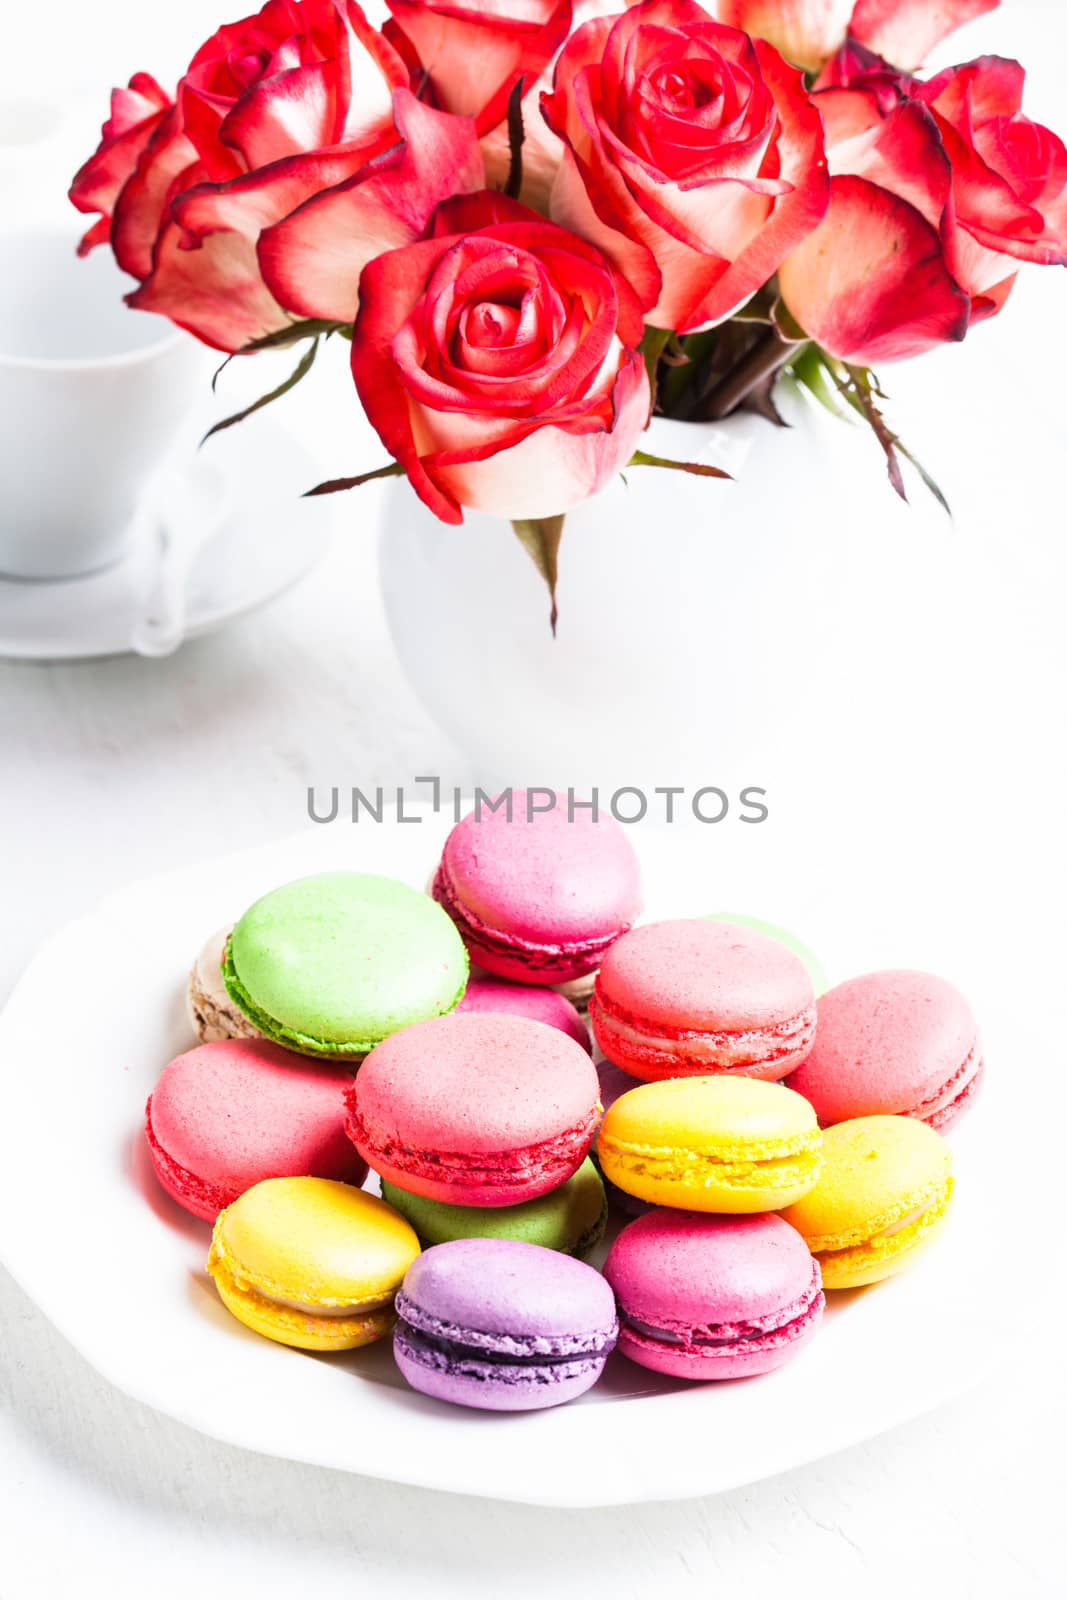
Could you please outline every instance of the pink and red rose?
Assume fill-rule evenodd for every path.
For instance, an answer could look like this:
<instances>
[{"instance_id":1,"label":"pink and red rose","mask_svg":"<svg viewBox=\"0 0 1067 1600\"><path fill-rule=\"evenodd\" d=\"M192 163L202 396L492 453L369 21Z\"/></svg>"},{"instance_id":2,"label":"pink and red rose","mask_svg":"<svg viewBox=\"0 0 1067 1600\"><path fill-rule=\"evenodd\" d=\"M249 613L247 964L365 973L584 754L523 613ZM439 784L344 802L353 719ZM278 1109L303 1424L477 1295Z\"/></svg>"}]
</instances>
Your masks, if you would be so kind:
<instances>
[{"instance_id":1,"label":"pink and red rose","mask_svg":"<svg viewBox=\"0 0 1067 1600\"><path fill-rule=\"evenodd\" d=\"M599 245L636 288L649 323L683 332L722 322L743 305L775 272L780 262L818 222L826 208L828 185L820 121L799 74L769 45L715 21L695 0L650 0L620 15L590 22L573 34L557 63L553 92L543 101L545 117L567 146L552 194L552 216Z\"/></svg>"},{"instance_id":2,"label":"pink and red rose","mask_svg":"<svg viewBox=\"0 0 1067 1600\"><path fill-rule=\"evenodd\" d=\"M489 186L503 189L508 179L511 155L507 121L512 94L520 81L524 137L521 199L544 211L559 155L559 144L539 113L539 92L548 85L546 73L572 28L584 0L514 0L387 0L391 14L383 30L405 61L422 97L443 109L475 119Z\"/></svg>"},{"instance_id":3,"label":"pink and red rose","mask_svg":"<svg viewBox=\"0 0 1067 1600\"><path fill-rule=\"evenodd\" d=\"M783 297L802 328L834 355L863 364L911 357L947 339L962 338L972 324L997 313L1005 303L1021 261L1067 264L1067 149L1054 134L1021 114L1025 75L1017 63L990 57L945 72L926 83L898 74L871 54L849 47L828 66L815 99L825 120L832 183L830 209L818 230L796 250L779 272Z\"/></svg>"},{"instance_id":4,"label":"pink and red rose","mask_svg":"<svg viewBox=\"0 0 1067 1600\"><path fill-rule=\"evenodd\" d=\"M69 195L76 208L87 214L99 213L98 218L80 241L79 254L84 255L97 245L110 242L112 236L113 214L120 196L136 170L145 150L162 122L167 119L173 104L171 98L148 73L140 72L131 78L127 87L113 89L111 96L111 115L101 128L101 141L97 151L75 176Z\"/></svg>"},{"instance_id":5,"label":"pink and red rose","mask_svg":"<svg viewBox=\"0 0 1067 1600\"><path fill-rule=\"evenodd\" d=\"M118 91L98 150L74 180L70 197L80 210L100 213L83 246L109 241L121 268L140 281L127 303L165 315L217 348L231 352L285 326L291 315L331 315L314 306L313 284L293 298L290 251L259 252L260 237L323 192L345 186L345 215L357 243L332 264L332 288L341 269L351 274L345 309L354 315L359 270L368 256L421 233L436 203L447 194L476 187L484 180L471 125L422 105L409 93L407 67L351 0L270 0L257 15L222 28L195 54L171 104L147 75L137 75L128 91ZM385 187L397 191L397 205L382 201Z\"/></svg>"},{"instance_id":6,"label":"pink and red rose","mask_svg":"<svg viewBox=\"0 0 1067 1600\"><path fill-rule=\"evenodd\" d=\"M998 7L1001 0L718 0L719 19L772 43L789 60L809 71L818 69L846 42L846 35L900 67L914 70L940 42L965 23Z\"/></svg>"},{"instance_id":7,"label":"pink and red rose","mask_svg":"<svg viewBox=\"0 0 1067 1600\"><path fill-rule=\"evenodd\" d=\"M943 72L925 84L912 86L916 100L930 111L952 170L951 216L945 230L946 257L953 274L973 300L976 316L993 314L1003 306L1020 262L1067 265L1067 147L1050 129L1032 121L1021 112L1026 74L1017 61L985 56L969 64Z\"/></svg>"},{"instance_id":8,"label":"pink and red rose","mask_svg":"<svg viewBox=\"0 0 1067 1600\"><path fill-rule=\"evenodd\" d=\"M648 420L651 390L638 346L644 329L636 297L596 248L502 195L486 193L447 202L437 211L429 238L377 257L364 270L352 349L352 373L367 416L423 501L445 522L461 523L464 506L511 519L536 519L564 512L604 487L628 461Z\"/></svg>"},{"instance_id":9,"label":"pink and red rose","mask_svg":"<svg viewBox=\"0 0 1067 1600\"><path fill-rule=\"evenodd\" d=\"M512 92L521 78L524 96L531 91L568 36L573 22L572 0L387 0L391 16L383 31L407 62L414 83L425 74L425 91L440 108L474 118L480 136L484 136L505 121Z\"/></svg>"}]
</instances>

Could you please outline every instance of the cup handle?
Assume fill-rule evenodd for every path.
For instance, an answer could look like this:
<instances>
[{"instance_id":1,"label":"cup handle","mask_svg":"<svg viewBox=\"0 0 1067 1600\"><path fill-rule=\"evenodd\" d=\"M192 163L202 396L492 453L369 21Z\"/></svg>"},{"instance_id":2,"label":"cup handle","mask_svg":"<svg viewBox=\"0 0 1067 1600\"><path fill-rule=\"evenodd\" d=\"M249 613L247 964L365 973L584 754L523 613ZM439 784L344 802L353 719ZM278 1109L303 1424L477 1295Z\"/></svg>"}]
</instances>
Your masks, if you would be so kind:
<instances>
[{"instance_id":1,"label":"cup handle","mask_svg":"<svg viewBox=\"0 0 1067 1600\"><path fill-rule=\"evenodd\" d=\"M196 492L189 468L165 468L147 491L141 512L155 526L157 554L155 568L142 611L131 636L131 647L136 653L149 658L162 658L177 651L185 639L189 573L196 554L218 531L228 516L231 500L229 489L218 470L197 463L195 471L198 475L210 474L211 490Z\"/></svg>"}]
</instances>

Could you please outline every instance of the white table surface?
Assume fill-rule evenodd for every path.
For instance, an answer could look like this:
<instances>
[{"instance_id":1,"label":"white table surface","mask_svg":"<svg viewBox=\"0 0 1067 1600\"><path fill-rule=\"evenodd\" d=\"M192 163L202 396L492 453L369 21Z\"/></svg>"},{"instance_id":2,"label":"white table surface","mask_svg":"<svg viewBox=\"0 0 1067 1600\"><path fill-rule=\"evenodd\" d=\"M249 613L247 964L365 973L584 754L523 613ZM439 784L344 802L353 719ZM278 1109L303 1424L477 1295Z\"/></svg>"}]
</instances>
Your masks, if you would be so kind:
<instances>
[{"instance_id":1,"label":"white table surface","mask_svg":"<svg viewBox=\"0 0 1067 1600\"><path fill-rule=\"evenodd\" d=\"M713 1500L562 1514L427 1493L253 1456L208 1440L127 1399L98 1378L0 1271L0 1595L12 1600L78 1583L90 1593L259 1597L386 1584L392 1594L544 1596L744 1593L747 1597L888 1592L1047 1595L1062 1593L1060 1441L1067 1427L1067 1394L1054 1331L1036 1328L1032 1358L942 1411L814 1466ZM123 658L81 666L0 665L0 836L4 840L0 999L43 935L120 883L167 866L277 836L304 825L308 783L394 784L431 770L464 785L478 776L426 717L399 676L376 595L371 502L346 503L331 556L306 582L263 612L160 663ZM1022 951L1032 928L1056 930L1047 906L1062 894L1062 652L1047 657L1060 675L1033 674L1033 630L1062 630L1063 589L1046 583L1063 543L1062 462L1026 454L1018 428L1018 517L995 548L1032 574L1025 608L1010 585L1002 625L1019 639L1019 669L991 714L987 745L975 748L973 782L982 797L962 820L891 793L868 827L887 829L909 807L932 863L969 862L989 887L983 915L1016 918ZM137 66L171 61L218 19L206 0L163 10L109 0L95 8L61 6L57 41L49 40L49 80L85 89ZM1012 7L972 31L972 46L1017 51L1033 65L1036 107L1051 121L1064 105L1059 76L1067 30L1052 0L1044 7ZM1064 342L1055 325L1011 361L1008 313L986 336L1017 381ZM1019 327L1032 339L1053 299L1045 285L1020 295ZM1027 1295L1007 1260L990 1262L990 1291ZM1013 706L1024 707L1031 743L1013 737ZM1039 1210L1019 1223L1056 1230L1059 1215ZM961 402L992 418L989 398L972 392ZM8 55L0 86L9 92L18 48ZM1043 950L1045 970L1063 972L1060 952ZM42 1151L42 1182L62 1182ZM1038 403L1014 387L1015 411ZM999 1064L1025 1075L1027 1061ZM975 453L997 448L987 433Z\"/></svg>"}]
</instances>

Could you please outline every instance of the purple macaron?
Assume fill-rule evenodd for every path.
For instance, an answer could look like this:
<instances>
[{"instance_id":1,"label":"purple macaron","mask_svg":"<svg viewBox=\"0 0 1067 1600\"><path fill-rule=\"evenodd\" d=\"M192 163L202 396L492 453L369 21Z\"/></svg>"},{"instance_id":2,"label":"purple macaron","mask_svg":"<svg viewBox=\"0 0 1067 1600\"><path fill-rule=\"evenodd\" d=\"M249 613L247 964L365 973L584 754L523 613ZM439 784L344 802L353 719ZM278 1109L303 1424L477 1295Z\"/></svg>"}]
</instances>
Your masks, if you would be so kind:
<instances>
[{"instance_id":1,"label":"purple macaron","mask_svg":"<svg viewBox=\"0 0 1067 1600\"><path fill-rule=\"evenodd\" d=\"M526 1242L482 1238L454 1240L428 1249L410 1266L396 1300L397 1320L393 1350L398 1367L413 1388L436 1399L487 1410L520 1411L548 1408L578 1397L597 1382L618 1333L613 1292L600 1273L578 1260Z\"/></svg>"}]
</instances>

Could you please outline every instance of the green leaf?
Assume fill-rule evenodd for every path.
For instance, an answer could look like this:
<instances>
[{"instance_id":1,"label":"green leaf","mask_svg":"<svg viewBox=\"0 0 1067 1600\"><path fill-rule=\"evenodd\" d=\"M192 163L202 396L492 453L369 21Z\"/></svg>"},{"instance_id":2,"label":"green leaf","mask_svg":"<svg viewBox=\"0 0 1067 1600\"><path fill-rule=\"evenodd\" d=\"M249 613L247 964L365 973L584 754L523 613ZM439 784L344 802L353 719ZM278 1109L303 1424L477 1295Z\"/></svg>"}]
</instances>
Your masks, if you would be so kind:
<instances>
[{"instance_id":1,"label":"green leaf","mask_svg":"<svg viewBox=\"0 0 1067 1600\"><path fill-rule=\"evenodd\" d=\"M643 356L651 388L652 402L652 410L656 407L658 383L658 370L661 357L673 336L671 330L658 328L647 324L639 348Z\"/></svg>"},{"instance_id":2,"label":"green leaf","mask_svg":"<svg viewBox=\"0 0 1067 1600\"><path fill-rule=\"evenodd\" d=\"M695 462L684 462L660 457L638 450L630 459L628 466L644 466L678 471L700 476L721 479L732 480L732 475L722 469L707 464Z\"/></svg>"},{"instance_id":3,"label":"green leaf","mask_svg":"<svg viewBox=\"0 0 1067 1600\"><path fill-rule=\"evenodd\" d=\"M954 514L947 498L937 482L910 449L897 437L895 446L899 451L911 464L918 473L924 485L943 509L950 519L954 519Z\"/></svg>"},{"instance_id":4,"label":"green leaf","mask_svg":"<svg viewBox=\"0 0 1067 1600\"><path fill-rule=\"evenodd\" d=\"M790 364L789 368L795 380L799 383L833 416L840 421L852 421L839 399L835 387L828 381L824 363L824 356L817 346L810 345L796 356Z\"/></svg>"},{"instance_id":5,"label":"green leaf","mask_svg":"<svg viewBox=\"0 0 1067 1600\"><path fill-rule=\"evenodd\" d=\"M308 338L328 337L338 332L351 340L353 328L349 325L321 319L306 319L290 323L249 343L227 356L216 370L211 381L211 390L215 392L219 377L236 356L257 353L264 350L281 350L292 346Z\"/></svg>"},{"instance_id":6,"label":"green leaf","mask_svg":"<svg viewBox=\"0 0 1067 1600\"><path fill-rule=\"evenodd\" d=\"M525 77L520 75L509 96L507 112L507 127L510 151L510 166L504 194L516 200L521 192L523 177L523 162L522 149L525 139L525 133L522 109L522 101Z\"/></svg>"},{"instance_id":7,"label":"green leaf","mask_svg":"<svg viewBox=\"0 0 1067 1600\"><path fill-rule=\"evenodd\" d=\"M550 627L555 638L558 616L556 593L558 578L558 557L566 515L538 519L523 519L513 520L512 525L517 536L527 551L548 587L550 598Z\"/></svg>"},{"instance_id":8,"label":"green leaf","mask_svg":"<svg viewBox=\"0 0 1067 1600\"><path fill-rule=\"evenodd\" d=\"M771 320L780 338L787 343L806 345L810 340L779 296L774 302L771 313Z\"/></svg>"},{"instance_id":9,"label":"green leaf","mask_svg":"<svg viewBox=\"0 0 1067 1600\"><path fill-rule=\"evenodd\" d=\"M765 285L742 307L728 320L738 322L753 322L766 324L775 322L775 308L778 302L775 290L776 280L772 279L770 283Z\"/></svg>"},{"instance_id":10,"label":"green leaf","mask_svg":"<svg viewBox=\"0 0 1067 1600\"><path fill-rule=\"evenodd\" d=\"M304 493L303 498L311 498L358 488L371 481L404 475L404 468L398 462L392 462L384 466L356 476L324 481Z\"/></svg>"},{"instance_id":11,"label":"green leaf","mask_svg":"<svg viewBox=\"0 0 1067 1600\"><path fill-rule=\"evenodd\" d=\"M307 338L315 338L346 329L346 324L324 319L307 319L291 323L248 343L236 354L246 354L266 350L278 350L287 348Z\"/></svg>"},{"instance_id":12,"label":"green leaf","mask_svg":"<svg viewBox=\"0 0 1067 1600\"><path fill-rule=\"evenodd\" d=\"M890 482L901 499L907 503L907 493L896 449L897 441L877 406L869 383L863 369L846 366L847 379L842 378L834 365L828 364L827 369L843 397L866 421L874 433L885 454Z\"/></svg>"},{"instance_id":13,"label":"green leaf","mask_svg":"<svg viewBox=\"0 0 1067 1600\"><path fill-rule=\"evenodd\" d=\"M212 436L237 424L281 397L297 385L310 369L313 364L317 353L319 341L316 337L289 376L273 390L255 401L247 407L217 423L210 428L201 441L201 446Z\"/></svg>"},{"instance_id":14,"label":"green leaf","mask_svg":"<svg viewBox=\"0 0 1067 1600\"><path fill-rule=\"evenodd\" d=\"M884 393L876 377L869 369L845 364L843 377L834 363L824 356L825 369L844 398L870 426L885 454L890 481L901 499L907 502L908 498L899 456L909 461L919 474L925 486L951 518L952 512L948 501L938 484L890 427L875 400L885 398Z\"/></svg>"}]
</instances>

